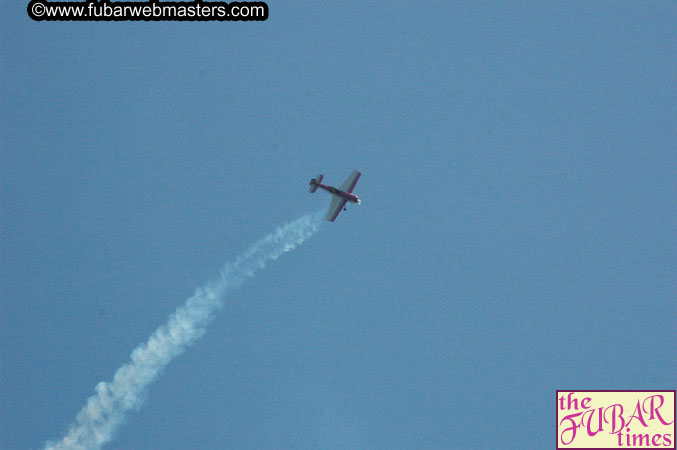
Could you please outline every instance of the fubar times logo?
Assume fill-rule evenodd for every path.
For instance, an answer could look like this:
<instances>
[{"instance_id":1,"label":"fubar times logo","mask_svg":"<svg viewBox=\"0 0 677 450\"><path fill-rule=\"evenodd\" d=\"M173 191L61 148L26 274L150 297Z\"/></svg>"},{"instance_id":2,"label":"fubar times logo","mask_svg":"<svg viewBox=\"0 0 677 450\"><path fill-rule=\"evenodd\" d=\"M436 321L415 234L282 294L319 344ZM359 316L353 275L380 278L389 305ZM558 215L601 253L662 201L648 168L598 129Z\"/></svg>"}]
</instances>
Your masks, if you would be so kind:
<instances>
[{"instance_id":1,"label":"fubar times logo","mask_svg":"<svg viewBox=\"0 0 677 450\"><path fill-rule=\"evenodd\" d=\"M622 391L600 390L580 391L556 390L557 450L570 449L675 449L675 434L676 430L675 415L675 390L640 391Z\"/></svg>"}]
</instances>

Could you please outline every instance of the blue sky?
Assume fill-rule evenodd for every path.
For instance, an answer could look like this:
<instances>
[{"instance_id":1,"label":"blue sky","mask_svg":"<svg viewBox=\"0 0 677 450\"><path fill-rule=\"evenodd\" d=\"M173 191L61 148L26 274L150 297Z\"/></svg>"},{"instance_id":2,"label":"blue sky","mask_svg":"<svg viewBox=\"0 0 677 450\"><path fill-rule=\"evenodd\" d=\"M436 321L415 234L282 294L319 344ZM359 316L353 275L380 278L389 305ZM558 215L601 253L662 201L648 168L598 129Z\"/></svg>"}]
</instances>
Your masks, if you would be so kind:
<instances>
[{"instance_id":1,"label":"blue sky","mask_svg":"<svg viewBox=\"0 0 677 450\"><path fill-rule=\"evenodd\" d=\"M675 389L676 201L677 8L674 2L315 2L271 2L268 21L247 23L38 23L28 19L24 0L2 4L1 185L0 447L30 449L61 437L99 381L106 381L197 287L217 277L221 267L275 227L330 204L328 194L307 194L307 180L323 172L327 183L340 184L354 168L363 172L356 189L362 200L296 250L276 261L230 296L203 338L170 364L106 449L448 448L553 448L556 389Z\"/></svg>"}]
</instances>

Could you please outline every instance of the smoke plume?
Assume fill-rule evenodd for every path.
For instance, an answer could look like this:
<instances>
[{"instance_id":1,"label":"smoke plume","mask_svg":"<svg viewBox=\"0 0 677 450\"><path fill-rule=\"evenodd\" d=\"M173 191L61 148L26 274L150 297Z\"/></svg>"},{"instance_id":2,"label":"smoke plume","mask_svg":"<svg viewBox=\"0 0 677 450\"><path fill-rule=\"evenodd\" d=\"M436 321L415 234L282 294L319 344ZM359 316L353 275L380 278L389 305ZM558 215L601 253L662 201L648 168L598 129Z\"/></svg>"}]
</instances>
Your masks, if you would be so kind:
<instances>
[{"instance_id":1,"label":"smoke plume","mask_svg":"<svg viewBox=\"0 0 677 450\"><path fill-rule=\"evenodd\" d=\"M235 289L271 261L296 248L319 230L322 213L307 214L286 225L277 228L274 232L258 241L244 253L223 268L219 279L201 287L160 326L147 340L132 351L130 360L116 371L111 381L99 382L95 388L95 394L89 398L64 437L58 442L48 442L43 450L92 450L99 449L113 438L115 431L123 421L127 412L141 406L145 390L171 361L204 334L206 327L222 304L224 296L231 290Z\"/></svg>"}]
</instances>

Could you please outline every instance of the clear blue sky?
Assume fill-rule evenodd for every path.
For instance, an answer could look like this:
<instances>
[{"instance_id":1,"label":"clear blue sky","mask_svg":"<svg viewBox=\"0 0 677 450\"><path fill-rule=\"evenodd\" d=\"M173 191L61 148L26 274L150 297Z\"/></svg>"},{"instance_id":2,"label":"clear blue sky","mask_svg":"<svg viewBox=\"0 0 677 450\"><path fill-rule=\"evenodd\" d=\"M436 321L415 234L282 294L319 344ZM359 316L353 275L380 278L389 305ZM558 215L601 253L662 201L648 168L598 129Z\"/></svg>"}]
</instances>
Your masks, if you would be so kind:
<instances>
[{"instance_id":1,"label":"clear blue sky","mask_svg":"<svg viewBox=\"0 0 677 450\"><path fill-rule=\"evenodd\" d=\"M548 2L272 2L266 23L35 23L27 17L25 1L1 4L1 186L0 447L32 450L61 437L99 381L105 381L195 288L216 277L221 266L278 225L329 205L329 195L307 193L307 180L323 172L328 183L340 184L353 168L363 172L356 190L363 200L297 250L281 258L232 295L203 338L170 365L148 392L145 406L129 415L109 449L271 449L554 448L555 389L674 389L677 378L676 236L677 170L677 5L672 1Z\"/></svg>"}]
</instances>

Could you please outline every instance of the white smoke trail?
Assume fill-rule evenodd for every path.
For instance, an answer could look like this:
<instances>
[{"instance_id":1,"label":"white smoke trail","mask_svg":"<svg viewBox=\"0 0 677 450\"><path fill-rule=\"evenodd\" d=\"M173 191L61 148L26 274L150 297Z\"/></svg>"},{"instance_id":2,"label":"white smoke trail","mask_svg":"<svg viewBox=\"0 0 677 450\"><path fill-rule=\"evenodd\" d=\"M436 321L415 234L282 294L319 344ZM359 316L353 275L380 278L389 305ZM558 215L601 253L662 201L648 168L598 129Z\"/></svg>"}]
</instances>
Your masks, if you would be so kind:
<instances>
[{"instance_id":1,"label":"white smoke trail","mask_svg":"<svg viewBox=\"0 0 677 450\"><path fill-rule=\"evenodd\" d=\"M167 364L203 335L216 310L221 307L224 294L240 285L268 262L295 248L318 231L321 222L322 212L306 215L282 227L255 243L250 249L223 268L219 279L202 287L169 317L167 323L159 327L146 342L141 344L131 353L131 361L118 368L111 382L99 382L95 388L96 394L88 399L86 405L79 413L63 439L58 442L47 442L43 450L87 450L98 449L113 438L114 433L125 417L127 411L141 406L145 390L157 377Z\"/></svg>"}]
</instances>

